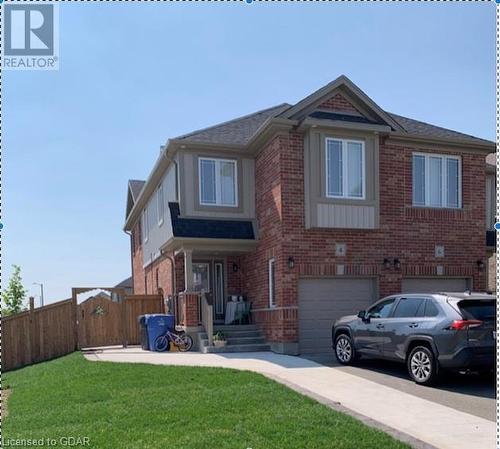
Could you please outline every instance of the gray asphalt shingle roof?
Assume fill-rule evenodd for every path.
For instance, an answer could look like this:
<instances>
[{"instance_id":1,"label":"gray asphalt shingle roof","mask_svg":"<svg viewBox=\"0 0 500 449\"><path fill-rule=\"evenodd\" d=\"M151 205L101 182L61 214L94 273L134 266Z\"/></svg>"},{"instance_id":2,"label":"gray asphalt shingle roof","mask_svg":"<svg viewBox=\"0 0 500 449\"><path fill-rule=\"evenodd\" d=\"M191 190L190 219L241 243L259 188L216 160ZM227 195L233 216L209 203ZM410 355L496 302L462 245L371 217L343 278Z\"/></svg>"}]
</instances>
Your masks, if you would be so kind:
<instances>
[{"instance_id":1,"label":"gray asphalt shingle roof","mask_svg":"<svg viewBox=\"0 0 500 449\"><path fill-rule=\"evenodd\" d=\"M276 116L291 106L285 103L222 123L177 137L176 140L184 140L188 142L198 142L220 144L228 144L245 145L255 133L268 119Z\"/></svg>"},{"instance_id":2,"label":"gray asphalt shingle roof","mask_svg":"<svg viewBox=\"0 0 500 449\"><path fill-rule=\"evenodd\" d=\"M285 103L238 118L206 128L199 130L177 137L176 140L184 140L187 142L192 142L214 144L230 144L243 145L247 144L259 128L270 118L278 116L292 105ZM491 143L490 141L434 125L395 114L386 112L405 129L407 133L423 137L444 139L459 140L472 143L485 144Z\"/></svg>"},{"instance_id":3,"label":"gray asphalt shingle roof","mask_svg":"<svg viewBox=\"0 0 500 449\"><path fill-rule=\"evenodd\" d=\"M146 182L142 180L129 180L129 184L132 196L132 198L134 202L135 203L142 189Z\"/></svg>"},{"instance_id":4,"label":"gray asphalt shingle roof","mask_svg":"<svg viewBox=\"0 0 500 449\"><path fill-rule=\"evenodd\" d=\"M386 112L396 121L410 134L419 135L423 137L445 139L468 141L472 143L486 144L491 143L490 141L441 127L416 120L395 114Z\"/></svg>"}]
</instances>

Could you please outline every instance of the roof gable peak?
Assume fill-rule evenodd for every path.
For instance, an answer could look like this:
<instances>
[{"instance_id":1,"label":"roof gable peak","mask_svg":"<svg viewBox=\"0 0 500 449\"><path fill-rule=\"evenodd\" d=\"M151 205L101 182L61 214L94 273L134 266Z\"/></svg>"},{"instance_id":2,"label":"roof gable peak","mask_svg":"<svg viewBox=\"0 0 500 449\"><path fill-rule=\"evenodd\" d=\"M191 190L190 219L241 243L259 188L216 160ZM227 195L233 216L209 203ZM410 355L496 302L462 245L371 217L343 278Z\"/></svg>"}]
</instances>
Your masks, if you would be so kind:
<instances>
[{"instance_id":1,"label":"roof gable peak","mask_svg":"<svg viewBox=\"0 0 500 449\"><path fill-rule=\"evenodd\" d=\"M399 123L395 120L380 107L346 76L342 74L337 78L314 92L280 114L279 117L290 119L301 119L313 110L319 107L335 95L340 94L353 104L353 108L358 110L363 114L371 118L375 118L390 126L393 130L404 131Z\"/></svg>"}]
</instances>

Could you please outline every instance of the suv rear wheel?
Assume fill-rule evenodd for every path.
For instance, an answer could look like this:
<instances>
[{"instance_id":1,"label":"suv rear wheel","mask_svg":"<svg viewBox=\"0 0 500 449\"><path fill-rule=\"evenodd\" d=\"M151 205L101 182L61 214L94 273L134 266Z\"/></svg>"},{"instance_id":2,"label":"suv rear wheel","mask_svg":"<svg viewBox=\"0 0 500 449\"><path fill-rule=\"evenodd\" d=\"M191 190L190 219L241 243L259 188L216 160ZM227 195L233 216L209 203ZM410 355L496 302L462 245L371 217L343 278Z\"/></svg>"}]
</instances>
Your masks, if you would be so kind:
<instances>
[{"instance_id":1,"label":"suv rear wheel","mask_svg":"<svg viewBox=\"0 0 500 449\"><path fill-rule=\"evenodd\" d=\"M335 340L335 354L337 359L340 363L344 365L348 365L352 364L355 360L356 356L353 344L351 339L349 335L345 334L339 334Z\"/></svg>"},{"instance_id":2,"label":"suv rear wheel","mask_svg":"<svg viewBox=\"0 0 500 449\"><path fill-rule=\"evenodd\" d=\"M424 346L417 346L412 349L407 361L407 366L410 376L417 384L428 385L435 383L437 376L437 364L434 355L430 349Z\"/></svg>"}]
</instances>

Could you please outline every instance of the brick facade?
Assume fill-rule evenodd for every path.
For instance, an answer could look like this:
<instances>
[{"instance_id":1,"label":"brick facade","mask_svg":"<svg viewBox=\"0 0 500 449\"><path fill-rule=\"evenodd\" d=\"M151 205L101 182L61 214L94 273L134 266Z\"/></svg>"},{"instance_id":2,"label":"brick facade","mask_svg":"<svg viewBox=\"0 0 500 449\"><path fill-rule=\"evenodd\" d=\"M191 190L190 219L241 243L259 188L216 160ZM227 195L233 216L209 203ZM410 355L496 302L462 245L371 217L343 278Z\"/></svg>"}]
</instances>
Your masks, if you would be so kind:
<instances>
[{"instance_id":1,"label":"brick facade","mask_svg":"<svg viewBox=\"0 0 500 449\"><path fill-rule=\"evenodd\" d=\"M380 297L401 291L403 276L437 277L438 266L443 268L443 276L470 277L476 290L486 290L486 269L480 272L476 263L479 259L486 262L485 239L485 184L484 155L462 152L462 210L412 208L412 152L428 150L388 145L381 138L379 161L380 185L380 226L375 230L305 229L304 190L304 135L296 133L277 137L261 150L256 160L256 216L259 232L259 240L256 252L243 258L244 290L253 303L255 321L261 324L270 342L293 342L298 340L298 280L304 276L335 276L337 263L343 265L347 276L377 276ZM276 309L269 309L268 274L268 261L272 256L276 261ZM383 268L382 262L385 257L402 261L400 270ZM335 257L335 243L346 243L346 256ZM337 109L348 109L339 97L327 103ZM445 258L435 258L435 245L445 245ZM290 270L287 263L289 257L293 257L296 266ZM440 154L457 154L455 151L433 151Z\"/></svg>"},{"instance_id":2,"label":"brick facade","mask_svg":"<svg viewBox=\"0 0 500 449\"><path fill-rule=\"evenodd\" d=\"M365 277L372 276L378 278L378 292L380 297L401 291L403 278L408 276L437 277L439 267L443 276L471 277L475 291L487 289L487 267L480 272L476 262L481 259L487 265L485 242L485 162L482 154L391 145L381 137L379 141L379 226L375 229L305 229L304 162L304 135L297 132L277 134L259 151L255 161L255 209L258 234L257 248L252 254L227 257L227 295L244 293L252 303L253 320L260 325L271 343L287 344L298 342L298 287L300 278L306 276L336 276L336 265L343 264L345 275ZM412 207L412 151L460 154L462 162L462 209L457 210ZM133 250L132 258L135 293L156 293L160 287L166 295L173 291L170 259L161 258L143 270L142 253L139 245ZM342 96L338 94L321 104L319 108L356 112L360 112ZM275 259L276 307L269 308L268 260ZM178 293L184 290L184 264L182 256L176 256L175 274ZM401 260L401 269L383 267L384 258ZM347 250L342 258L335 255L335 243L345 243ZM445 258L435 258L435 245L445 245ZM288 260L292 256L295 266L289 269ZM140 232L139 223L134 230L134 235Z\"/></svg>"},{"instance_id":3,"label":"brick facade","mask_svg":"<svg viewBox=\"0 0 500 449\"><path fill-rule=\"evenodd\" d=\"M359 114L361 112L356 108L340 94L336 94L329 99L325 101L318 106L319 109L323 109L327 110L338 111L351 112Z\"/></svg>"}]
</instances>

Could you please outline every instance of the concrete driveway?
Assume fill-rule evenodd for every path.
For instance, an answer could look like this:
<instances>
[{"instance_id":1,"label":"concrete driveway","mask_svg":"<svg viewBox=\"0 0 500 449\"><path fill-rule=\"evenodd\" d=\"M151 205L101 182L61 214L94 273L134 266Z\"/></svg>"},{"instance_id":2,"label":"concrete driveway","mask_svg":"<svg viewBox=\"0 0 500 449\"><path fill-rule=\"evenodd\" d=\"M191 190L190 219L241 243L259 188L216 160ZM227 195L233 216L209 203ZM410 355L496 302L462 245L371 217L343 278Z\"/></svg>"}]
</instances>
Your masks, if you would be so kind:
<instances>
[{"instance_id":1,"label":"concrete driveway","mask_svg":"<svg viewBox=\"0 0 500 449\"><path fill-rule=\"evenodd\" d=\"M377 382L357 374L353 374L342 368L326 366L304 358L275 354L270 352L218 354L184 353L159 353L144 351L139 347L109 348L86 351L85 356L88 360L135 363L146 363L164 365L219 367L253 371L262 374L335 409L350 414L369 425L386 432L418 449L469 449L474 448L491 449L495 447L495 422L445 405Z\"/></svg>"},{"instance_id":2,"label":"concrete driveway","mask_svg":"<svg viewBox=\"0 0 500 449\"><path fill-rule=\"evenodd\" d=\"M342 371L398 390L440 404L495 422L496 405L495 400L495 376L480 376L476 374L458 374L446 373L439 384L434 387L424 387L417 385L409 379L405 365L385 361L362 359L354 366L342 366L336 360L333 354L319 354L310 356L306 358Z\"/></svg>"}]
</instances>

